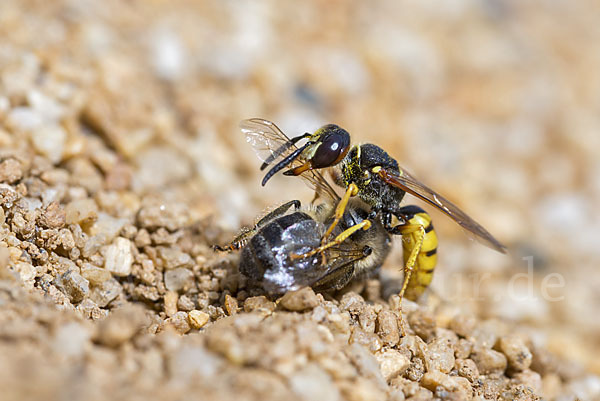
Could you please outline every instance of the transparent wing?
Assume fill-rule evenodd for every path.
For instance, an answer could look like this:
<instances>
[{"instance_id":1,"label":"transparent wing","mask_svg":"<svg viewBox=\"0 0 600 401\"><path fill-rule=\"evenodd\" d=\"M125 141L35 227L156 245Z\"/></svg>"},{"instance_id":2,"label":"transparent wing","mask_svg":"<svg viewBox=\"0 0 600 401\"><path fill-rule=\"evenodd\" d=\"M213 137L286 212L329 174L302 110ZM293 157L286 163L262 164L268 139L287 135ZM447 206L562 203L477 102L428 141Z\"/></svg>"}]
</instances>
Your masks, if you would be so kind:
<instances>
[{"instance_id":1,"label":"transparent wing","mask_svg":"<svg viewBox=\"0 0 600 401\"><path fill-rule=\"evenodd\" d=\"M288 136L283 133L273 122L258 118L244 120L240 123L241 131L246 135L246 140L252 147L259 158L268 165L275 161L281 160L291 153L298 149ZM301 174L301 176L310 188L314 189L319 196L326 196L332 200L339 201L339 197L335 191L318 171L310 170ZM302 165L306 160L301 156L297 157L289 167L296 167Z\"/></svg>"},{"instance_id":2,"label":"transparent wing","mask_svg":"<svg viewBox=\"0 0 600 401\"><path fill-rule=\"evenodd\" d=\"M241 131L245 134L246 140L251 146L261 161L269 163L273 161L276 150L290 142L290 138L281 131L273 122L258 118L243 120L240 124Z\"/></svg>"},{"instance_id":3,"label":"transparent wing","mask_svg":"<svg viewBox=\"0 0 600 401\"><path fill-rule=\"evenodd\" d=\"M401 189L413 195L440 210L455 221L466 230L474 235L480 242L489 247L502 253L506 253L506 247L491 235L488 231L459 208L447 199L434 191L419 181L407 172L401 169L399 176L384 169L381 169L378 173L384 181Z\"/></svg>"}]
</instances>

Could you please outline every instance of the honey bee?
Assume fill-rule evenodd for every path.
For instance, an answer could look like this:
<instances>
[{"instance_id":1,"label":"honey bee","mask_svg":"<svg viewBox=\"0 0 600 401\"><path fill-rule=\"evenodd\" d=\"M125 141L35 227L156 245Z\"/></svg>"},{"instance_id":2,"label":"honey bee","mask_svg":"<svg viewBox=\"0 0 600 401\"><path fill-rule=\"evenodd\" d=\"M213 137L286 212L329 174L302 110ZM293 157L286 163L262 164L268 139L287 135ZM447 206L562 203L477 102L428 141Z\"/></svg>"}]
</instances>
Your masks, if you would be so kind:
<instances>
[{"instance_id":1,"label":"honey bee","mask_svg":"<svg viewBox=\"0 0 600 401\"><path fill-rule=\"evenodd\" d=\"M308 257L293 257L313 250L320 246L322 237L333 220L336 204L330 200L316 206L300 207L300 201L296 200L285 203L263 217L251 229L245 229L228 245L214 248L223 251L242 249L239 268L240 272L250 279L251 284L260 287L269 294L277 295L309 285L316 290L321 291L341 289L355 277L363 277L380 267L390 251L391 243L390 236L379 222L372 223L367 219L369 211L359 199L349 203L339 224L334 231L335 238L329 247Z\"/></svg>"},{"instance_id":2,"label":"honey bee","mask_svg":"<svg viewBox=\"0 0 600 401\"><path fill-rule=\"evenodd\" d=\"M263 158L262 171L276 162L267 172L262 182L263 187L271 177L281 170L288 168L283 175L302 176L316 191L316 198L326 195L338 200L331 223L321 239L321 245L309 251L292 256L299 259L312 257L328 249L334 243L330 238L342 218L351 198L357 196L369 207L368 221L377 222L391 235L401 235L403 239L404 265L404 280L399 296L415 300L421 295L430 283L437 263L437 238L430 216L422 209L416 206L400 206L406 193L413 195L447 215L487 246L504 254L507 249L484 228L451 202L422 183L398 165L397 161L381 148L373 144L350 145L350 135L345 129L333 124L325 125L313 133L307 133L290 139L272 122L257 118L242 121L240 128L259 156ZM341 199L324 179L319 170L332 167L336 183L346 189ZM307 142L299 147L295 145L303 140Z\"/></svg>"}]
</instances>

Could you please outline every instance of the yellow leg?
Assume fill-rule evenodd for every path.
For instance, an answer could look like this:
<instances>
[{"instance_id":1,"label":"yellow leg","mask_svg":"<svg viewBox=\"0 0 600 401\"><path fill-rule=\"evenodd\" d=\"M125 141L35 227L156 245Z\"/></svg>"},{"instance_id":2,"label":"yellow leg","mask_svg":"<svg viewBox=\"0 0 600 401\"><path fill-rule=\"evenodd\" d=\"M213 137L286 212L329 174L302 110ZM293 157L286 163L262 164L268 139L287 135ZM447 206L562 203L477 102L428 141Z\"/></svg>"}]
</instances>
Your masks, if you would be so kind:
<instances>
[{"instance_id":1,"label":"yellow leg","mask_svg":"<svg viewBox=\"0 0 600 401\"><path fill-rule=\"evenodd\" d=\"M333 240L325 244L306 253L298 255L299 254L292 254L291 257L293 259L299 259L309 257L324 251L329 248L340 244L346 240L349 237L360 229L367 230L371 227L371 222L368 220L363 220L362 222L352 226L341 233Z\"/></svg>"},{"instance_id":2,"label":"yellow leg","mask_svg":"<svg viewBox=\"0 0 600 401\"><path fill-rule=\"evenodd\" d=\"M334 220L326 232L321 243L325 243L339 222L343 215L350 198L350 197L358 195L358 188L355 183L351 183L348 187L343 197L340 201L336 207L334 216Z\"/></svg>"},{"instance_id":3,"label":"yellow leg","mask_svg":"<svg viewBox=\"0 0 600 401\"><path fill-rule=\"evenodd\" d=\"M425 227L417 224L409 224L399 228L402 235L414 235L414 245L404 267L404 281L399 295L400 299L400 317L401 333L403 337L406 335L404 324L404 320L402 316L402 301L409 282L412 275L417 257L420 252L425 236Z\"/></svg>"}]
</instances>

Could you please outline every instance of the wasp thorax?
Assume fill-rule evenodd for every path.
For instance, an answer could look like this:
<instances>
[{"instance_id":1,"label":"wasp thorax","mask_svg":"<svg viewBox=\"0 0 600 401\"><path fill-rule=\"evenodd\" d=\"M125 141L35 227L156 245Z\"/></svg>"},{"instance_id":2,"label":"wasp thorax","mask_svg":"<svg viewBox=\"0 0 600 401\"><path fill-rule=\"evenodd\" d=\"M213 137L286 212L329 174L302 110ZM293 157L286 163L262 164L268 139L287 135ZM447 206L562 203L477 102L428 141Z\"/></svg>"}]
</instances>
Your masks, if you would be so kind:
<instances>
[{"instance_id":1,"label":"wasp thorax","mask_svg":"<svg viewBox=\"0 0 600 401\"><path fill-rule=\"evenodd\" d=\"M328 124L319 129L316 134L320 135L318 141L320 144L311 159L311 164L313 168L323 168L332 166L340 162L345 155L347 154L350 143L350 136L347 131L336 125L332 124Z\"/></svg>"}]
</instances>

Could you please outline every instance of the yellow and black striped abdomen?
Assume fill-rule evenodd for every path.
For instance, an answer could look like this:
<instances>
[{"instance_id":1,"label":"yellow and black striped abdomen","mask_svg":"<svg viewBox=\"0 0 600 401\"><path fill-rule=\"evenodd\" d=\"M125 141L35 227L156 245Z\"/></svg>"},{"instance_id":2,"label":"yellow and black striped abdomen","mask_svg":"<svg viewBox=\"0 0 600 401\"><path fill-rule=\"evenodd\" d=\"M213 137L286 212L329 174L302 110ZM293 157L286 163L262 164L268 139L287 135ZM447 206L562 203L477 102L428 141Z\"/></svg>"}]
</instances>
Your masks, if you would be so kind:
<instances>
[{"instance_id":1,"label":"yellow and black striped abdomen","mask_svg":"<svg viewBox=\"0 0 600 401\"><path fill-rule=\"evenodd\" d=\"M433 272L437 263L437 252L438 240L430 216L422 209L416 206L408 206L402 209L408 219L407 223L411 225L420 225L424 227L425 231L425 236L420 250L417 257L410 280L406 289L405 296L409 299L415 301L420 297L431 282L433 277ZM402 239L403 245L403 256L405 265L413 248L418 244L420 235L419 231L404 234Z\"/></svg>"}]
</instances>

